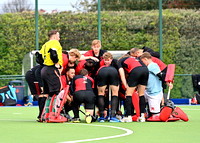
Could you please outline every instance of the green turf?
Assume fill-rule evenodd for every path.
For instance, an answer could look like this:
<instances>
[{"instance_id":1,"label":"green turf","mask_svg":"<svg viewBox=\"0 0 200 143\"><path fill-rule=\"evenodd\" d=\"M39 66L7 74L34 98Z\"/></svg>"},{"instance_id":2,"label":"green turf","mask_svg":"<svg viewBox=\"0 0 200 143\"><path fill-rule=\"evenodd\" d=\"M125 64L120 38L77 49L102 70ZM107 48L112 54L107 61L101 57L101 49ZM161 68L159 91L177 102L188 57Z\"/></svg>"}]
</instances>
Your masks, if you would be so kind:
<instances>
[{"instance_id":1,"label":"green turf","mask_svg":"<svg viewBox=\"0 0 200 143\"><path fill-rule=\"evenodd\" d=\"M71 141L104 137L125 134L126 132L122 130L108 127L98 126L91 126L94 125L101 125L114 126L128 129L134 132L130 135L126 136L117 138L108 139L97 141L90 141L96 143L134 143L132 142L141 143L198 143L199 139L198 139L200 127L200 106L180 106L181 110L182 108L189 117L189 122L180 121L174 122L150 122L140 123L136 122L130 123L100 123L96 122L91 124L84 124L84 116L81 116L82 120L82 123L70 124L72 123L39 123L35 121L38 111L38 107L4 107L0 108L0 143L51 143Z\"/></svg>"}]
</instances>

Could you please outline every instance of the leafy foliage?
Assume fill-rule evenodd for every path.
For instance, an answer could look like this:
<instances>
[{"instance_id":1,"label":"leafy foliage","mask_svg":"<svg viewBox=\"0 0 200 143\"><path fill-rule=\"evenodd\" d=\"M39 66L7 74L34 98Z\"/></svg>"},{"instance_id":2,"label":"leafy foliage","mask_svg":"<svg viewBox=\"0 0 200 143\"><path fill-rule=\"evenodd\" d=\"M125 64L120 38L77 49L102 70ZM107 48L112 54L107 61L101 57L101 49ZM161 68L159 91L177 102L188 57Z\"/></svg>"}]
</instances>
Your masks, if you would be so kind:
<instances>
[{"instance_id":1,"label":"leafy foliage","mask_svg":"<svg viewBox=\"0 0 200 143\"><path fill-rule=\"evenodd\" d=\"M159 9L159 0L101 0L101 10L104 11L123 11L142 10L152 10ZM165 9L177 8L180 9L196 9L200 8L200 1L198 0L166 0L162 1L162 8ZM72 6L78 10L78 11L91 12L91 11L93 12L97 11L98 0L78 0L75 5Z\"/></svg>"},{"instance_id":2,"label":"leafy foliage","mask_svg":"<svg viewBox=\"0 0 200 143\"><path fill-rule=\"evenodd\" d=\"M176 63L176 74L195 74L200 73L200 65L199 67L200 59L199 57L200 53L200 11L196 10L187 10L167 9L163 11L163 60L165 64ZM101 22L102 48L108 50L128 50L134 47L141 48L145 45L159 52L159 21L158 17L159 13L158 10L148 11L116 12L112 11L108 12L105 11L101 13ZM35 14L30 12L31 13L20 13L0 15L0 64L0 75L10 74L12 75L21 74L22 61L25 55L29 52L35 49ZM62 13L48 14L39 14L39 44L40 48L48 39L48 32L52 29L57 29L60 31L61 39L61 44L64 50L68 50L72 48L77 48L80 50L89 50L91 47L91 41L98 38L98 32L97 28L98 24L97 16L97 12L82 13L60 12ZM172 97L192 97L192 87L191 78L175 76L174 90L172 90Z\"/></svg>"}]
</instances>

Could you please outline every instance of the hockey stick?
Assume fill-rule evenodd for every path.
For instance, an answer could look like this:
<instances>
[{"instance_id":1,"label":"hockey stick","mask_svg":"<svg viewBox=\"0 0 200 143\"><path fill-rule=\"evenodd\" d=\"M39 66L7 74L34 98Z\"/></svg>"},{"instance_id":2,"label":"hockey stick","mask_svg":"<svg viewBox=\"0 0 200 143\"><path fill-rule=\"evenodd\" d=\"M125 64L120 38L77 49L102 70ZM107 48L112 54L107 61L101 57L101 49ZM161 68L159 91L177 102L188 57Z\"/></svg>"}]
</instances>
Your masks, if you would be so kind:
<instances>
[{"instance_id":1,"label":"hockey stick","mask_svg":"<svg viewBox=\"0 0 200 143\"><path fill-rule=\"evenodd\" d=\"M167 96L167 100L169 100L170 96L170 90L171 92L170 86L168 92ZM171 85L171 82L168 84Z\"/></svg>"},{"instance_id":2,"label":"hockey stick","mask_svg":"<svg viewBox=\"0 0 200 143\"><path fill-rule=\"evenodd\" d=\"M112 94L111 91L111 87L109 85L109 96L108 94L109 98L109 111L108 109L109 113L108 120L110 120L111 114L111 98Z\"/></svg>"},{"instance_id":3,"label":"hockey stick","mask_svg":"<svg viewBox=\"0 0 200 143\"><path fill-rule=\"evenodd\" d=\"M169 64L168 66L166 75L165 80L167 83L168 81L170 86L173 81L175 70L175 64ZM169 86L169 88L167 98L168 101L170 97L170 92L171 90Z\"/></svg>"},{"instance_id":4,"label":"hockey stick","mask_svg":"<svg viewBox=\"0 0 200 143\"><path fill-rule=\"evenodd\" d=\"M94 116L90 116L92 117L92 122L95 122L97 120L98 116L98 115ZM79 109L80 112L84 115L86 115L84 111L83 113L83 111Z\"/></svg>"}]
</instances>

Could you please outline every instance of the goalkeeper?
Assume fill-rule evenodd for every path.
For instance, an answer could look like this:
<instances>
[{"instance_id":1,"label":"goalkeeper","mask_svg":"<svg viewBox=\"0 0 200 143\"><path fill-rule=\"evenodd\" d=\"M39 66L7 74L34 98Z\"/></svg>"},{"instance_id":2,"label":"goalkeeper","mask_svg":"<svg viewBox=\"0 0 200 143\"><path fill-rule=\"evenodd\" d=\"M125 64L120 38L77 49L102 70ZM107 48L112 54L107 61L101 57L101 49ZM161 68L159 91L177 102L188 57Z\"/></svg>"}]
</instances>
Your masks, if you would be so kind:
<instances>
[{"instance_id":1,"label":"goalkeeper","mask_svg":"<svg viewBox=\"0 0 200 143\"><path fill-rule=\"evenodd\" d=\"M41 71L41 75L44 85L44 94L48 94L49 96L47 99L46 104L45 119L47 119L49 114L49 106L51 99L54 94L58 95L61 89L60 74L62 70L62 66L63 62L62 57L62 48L59 42L60 38L60 35L58 31L56 30L51 30L48 35L50 40L43 45L41 50L40 51L44 60L44 66Z\"/></svg>"}]
</instances>

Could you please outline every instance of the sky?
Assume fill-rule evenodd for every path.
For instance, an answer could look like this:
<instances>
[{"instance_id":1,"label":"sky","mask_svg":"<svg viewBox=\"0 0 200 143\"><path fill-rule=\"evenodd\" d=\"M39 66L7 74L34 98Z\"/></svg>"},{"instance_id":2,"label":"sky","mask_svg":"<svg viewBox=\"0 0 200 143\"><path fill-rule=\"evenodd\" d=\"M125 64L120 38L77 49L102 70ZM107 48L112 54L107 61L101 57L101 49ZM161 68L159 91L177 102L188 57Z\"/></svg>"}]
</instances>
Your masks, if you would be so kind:
<instances>
[{"instance_id":1,"label":"sky","mask_svg":"<svg viewBox=\"0 0 200 143\"><path fill-rule=\"evenodd\" d=\"M47 11L47 12L51 12L52 10L56 10L60 12L60 11L64 11L69 10L74 11L77 9L72 8L71 4L75 4L78 0L38 0L38 9L43 9ZM13 1L11 0L0 0L0 10L1 12L1 7L3 4L8 2L9 1ZM27 0L30 1L32 4L32 8L35 9L35 0Z\"/></svg>"}]
</instances>

